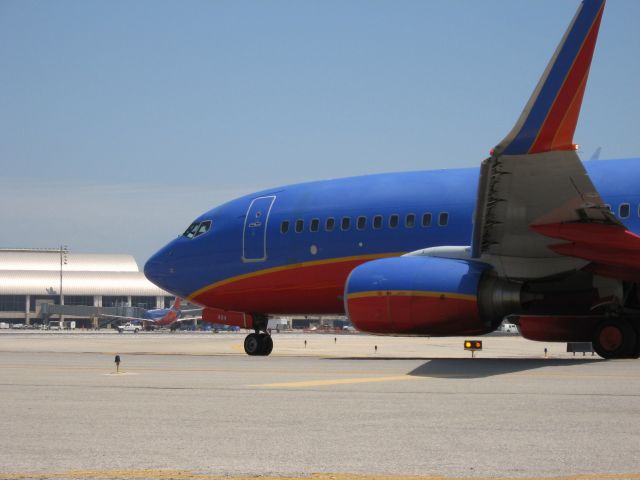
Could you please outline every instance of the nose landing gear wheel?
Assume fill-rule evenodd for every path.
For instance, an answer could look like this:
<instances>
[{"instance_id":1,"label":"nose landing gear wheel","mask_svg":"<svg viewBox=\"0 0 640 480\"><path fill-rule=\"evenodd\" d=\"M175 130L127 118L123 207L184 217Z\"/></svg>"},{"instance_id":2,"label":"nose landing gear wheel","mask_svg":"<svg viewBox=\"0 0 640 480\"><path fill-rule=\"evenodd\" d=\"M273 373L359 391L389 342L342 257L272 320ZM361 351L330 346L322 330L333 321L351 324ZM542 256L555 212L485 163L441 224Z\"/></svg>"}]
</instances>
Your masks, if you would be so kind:
<instances>
[{"instance_id":1,"label":"nose landing gear wheel","mask_svg":"<svg viewBox=\"0 0 640 480\"><path fill-rule=\"evenodd\" d=\"M593 347L597 354L606 359L635 357L638 346L638 341L636 332L631 323L624 319L611 319L603 322L597 327L593 341Z\"/></svg>"},{"instance_id":2,"label":"nose landing gear wheel","mask_svg":"<svg viewBox=\"0 0 640 480\"><path fill-rule=\"evenodd\" d=\"M252 333L245 338L244 345L244 349L247 354L251 356L268 356L272 352L273 346L273 341L270 335L263 333L260 334L256 333Z\"/></svg>"}]
</instances>

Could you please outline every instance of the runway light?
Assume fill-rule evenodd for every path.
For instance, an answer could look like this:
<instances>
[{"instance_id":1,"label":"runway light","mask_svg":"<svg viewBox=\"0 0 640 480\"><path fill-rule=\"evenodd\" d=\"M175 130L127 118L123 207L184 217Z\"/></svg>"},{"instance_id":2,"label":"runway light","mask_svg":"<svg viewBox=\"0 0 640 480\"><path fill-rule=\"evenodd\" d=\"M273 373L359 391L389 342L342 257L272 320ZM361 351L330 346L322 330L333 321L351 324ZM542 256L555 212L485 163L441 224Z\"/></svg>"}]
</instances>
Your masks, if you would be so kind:
<instances>
[{"instance_id":1,"label":"runway light","mask_svg":"<svg viewBox=\"0 0 640 480\"><path fill-rule=\"evenodd\" d=\"M482 341L474 340L465 340L464 345L464 349L473 351L478 350L482 350Z\"/></svg>"}]
</instances>

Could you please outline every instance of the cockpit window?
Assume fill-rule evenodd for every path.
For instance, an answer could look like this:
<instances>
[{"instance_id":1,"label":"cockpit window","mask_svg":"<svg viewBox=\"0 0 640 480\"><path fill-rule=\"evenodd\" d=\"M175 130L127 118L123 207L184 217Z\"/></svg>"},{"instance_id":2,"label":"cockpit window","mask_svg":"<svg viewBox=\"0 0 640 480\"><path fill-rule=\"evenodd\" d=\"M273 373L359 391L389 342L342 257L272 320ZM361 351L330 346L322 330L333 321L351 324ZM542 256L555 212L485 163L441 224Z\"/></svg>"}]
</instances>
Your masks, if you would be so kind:
<instances>
[{"instance_id":1,"label":"cockpit window","mask_svg":"<svg viewBox=\"0 0 640 480\"><path fill-rule=\"evenodd\" d=\"M201 222L195 222L190 225L188 229L184 232L183 236L190 239L197 237L206 233L209 231L212 225L212 221L209 220Z\"/></svg>"},{"instance_id":2,"label":"cockpit window","mask_svg":"<svg viewBox=\"0 0 640 480\"><path fill-rule=\"evenodd\" d=\"M200 223L199 227L198 227L194 237L197 237L208 232L211 227L212 222L208 220Z\"/></svg>"},{"instance_id":3,"label":"cockpit window","mask_svg":"<svg viewBox=\"0 0 640 480\"><path fill-rule=\"evenodd\" d=\"M188 238L193 238L200 224L199 222L193 222L187 229L184 233L183 236L187 237Z\"/></svg>"}]
</instances>

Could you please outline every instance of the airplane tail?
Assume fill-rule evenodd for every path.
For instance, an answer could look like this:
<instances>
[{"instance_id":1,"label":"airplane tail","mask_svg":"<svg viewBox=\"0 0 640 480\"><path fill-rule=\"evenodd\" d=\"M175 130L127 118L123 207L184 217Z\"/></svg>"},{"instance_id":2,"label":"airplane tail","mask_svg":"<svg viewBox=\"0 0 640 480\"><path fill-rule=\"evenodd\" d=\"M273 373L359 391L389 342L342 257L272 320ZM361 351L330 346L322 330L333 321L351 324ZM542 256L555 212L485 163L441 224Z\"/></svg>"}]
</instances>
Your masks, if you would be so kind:
<instances>
[{"instance_id":1,"label":"airplane tail","mask_svg":"<svg viewBox=\"0 0 640 480\"><path fill-rule=\"evenodd\" d=\"M175 297L174 303L166 314L159 320L155 322L155 326L169 326L176 322L180 316L181 312L181 305L182 299L179 297Z\"/></svg>"},{"instance_id":2,"label":"airplane tail","mask_svg":"<svg viewBox=\"0 0 640 480\"><path fill-rule=\"evenodd\" d=\"M573 139L601 20L606 0L584 0L573 19L523 111L513 130L494 148L494 155L521 155L539 153L556 150L576 150Z\"/></svg>"},{"instance_id":3,"label":"airplane tail","mask_svg":"<svg viewBox=\"0 0 640 480\"><path fill-rule=\"evenodd\" d=\"M617 225L617 221L609 212L578 157L573 139L606 0L583 0L512 131L492 150L491 156L482 163L479 182L472 240L472 258L478 258L485 254L512 259L544 259L549 266L544 272L548 275L576 268L575 262L570 259L562 263L558 258L562 256L550 248L551 240L539 232L534 232L531 226L575 222L588 222ZM509 268L505 267L506 276L518 277L521 273L516 261Z\"/></svg>"},{"instance_id":4,"label":"airplane tail","mask_svg":"<svg viewBox=\"0 0 640 480\"><path fill-rule=\"evenodd\" d=\"M180 311L181 307L182 299L179 297L175 297L175 299L173 305L171 306L171 310L178 311Z\"/></svg>"}]
</instances>

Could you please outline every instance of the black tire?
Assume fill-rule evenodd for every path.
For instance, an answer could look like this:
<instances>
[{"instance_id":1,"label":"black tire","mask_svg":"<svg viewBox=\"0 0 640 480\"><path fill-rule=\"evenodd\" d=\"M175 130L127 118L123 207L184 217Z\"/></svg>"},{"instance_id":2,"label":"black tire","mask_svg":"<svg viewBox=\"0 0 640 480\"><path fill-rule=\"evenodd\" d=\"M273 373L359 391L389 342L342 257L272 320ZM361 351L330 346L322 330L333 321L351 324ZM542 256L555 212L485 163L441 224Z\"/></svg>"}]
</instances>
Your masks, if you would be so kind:
<instances>
[{"instance_id":1,"label":"black tire","mask_svg":"<svg viewBox=\"0 0 640 480\"><path fill-rule=\"evenodd\" d=\"M601 322L597 327L593 339L593 347L596 353L603 358L607 359L622 358L630 358L634 357L638 348L638 344L636 331L629 321L622 319L611 319Z\"/></svg>"},{"instance_id":2,"label":"black tire","mask_svg":"<svg viewBox=\"0 0 640 480\"><path fill-rule=\"evenodd\" d=\"M633 326L635 330L636 336L636 341L635 350L632 356L632 358L636 358L634 359L640 358L640 320L637 319L633 322Z\"/></svg>"},{"instance_id":3,"label":"black tire","mask_svg":"<svg viewBox=\"0 0 640 480\"><path fill-rule=\"evenodd\" d=\"M273 349L273 341L270 335L268 334L260 334L262 346L261 350L260 355L265 356L269 356Z\"/></svg>"},{"instance_id":4,"label":"black tire","mask_svg":"<svg viewBox=\"0 0 640 480\"><path fill-rule=\"evenodd\" d=\"M263 343L261 337L255 333L247 335L244 341L244 350L248 355L253 356L260 355L263 347Z\"/></svg>"}]
</instances>

